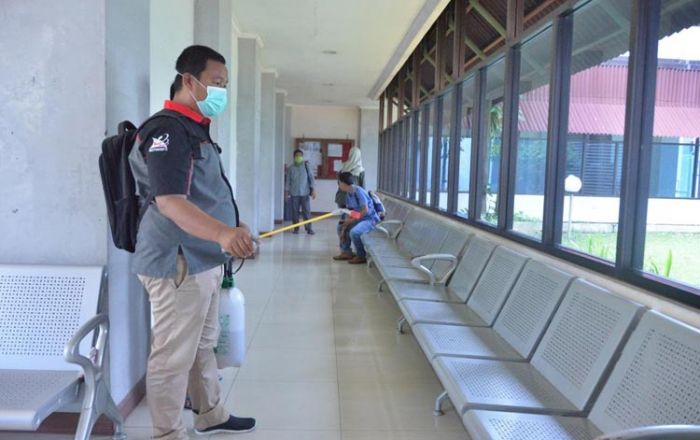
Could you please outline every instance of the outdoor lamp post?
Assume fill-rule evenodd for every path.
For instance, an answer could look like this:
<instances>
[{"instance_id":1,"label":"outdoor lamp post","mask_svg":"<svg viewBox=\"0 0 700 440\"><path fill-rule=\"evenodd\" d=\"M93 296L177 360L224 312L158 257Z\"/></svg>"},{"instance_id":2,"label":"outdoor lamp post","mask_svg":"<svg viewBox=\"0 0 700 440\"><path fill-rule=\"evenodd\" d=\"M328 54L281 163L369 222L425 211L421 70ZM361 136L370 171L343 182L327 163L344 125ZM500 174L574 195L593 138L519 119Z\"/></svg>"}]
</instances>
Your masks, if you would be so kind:
<instances>
[{"instance_id":1,"label":"outdoor lamp post","mask_svg":"<svg viewBox=\"0 0 700 440\"><path fill-rule=\"evenodd\" d=\"M582 187L582 182L580 178L570 173L565 179L565 190L569 195L568 223L567 234L567 238L570 243L571 241L572 227L572 223L573 199L574 193L578 193Z\"/></svg>"}]
</instances>

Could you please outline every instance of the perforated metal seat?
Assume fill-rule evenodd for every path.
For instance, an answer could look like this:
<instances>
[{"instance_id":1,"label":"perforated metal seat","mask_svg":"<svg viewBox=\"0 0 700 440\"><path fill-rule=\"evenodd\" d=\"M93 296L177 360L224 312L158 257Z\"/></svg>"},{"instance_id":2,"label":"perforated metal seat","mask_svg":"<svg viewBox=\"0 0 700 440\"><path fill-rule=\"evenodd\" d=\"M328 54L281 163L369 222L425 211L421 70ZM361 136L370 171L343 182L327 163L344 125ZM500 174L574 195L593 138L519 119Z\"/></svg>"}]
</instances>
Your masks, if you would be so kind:
<instances>
[{"instance_id":1,"label":"perforated metal seat","mask_svg":"<svg viewBox=\"0 0 700 440\"><path fill-rule=\"evenodd\" d=\"M489 327L470 327L435 324L419 324L412 326L413 333L426 356L429 360L441 355L460 356L467 356L475 358L502 360L523 360L509 344Z\"/></svg>"},{"instance_id":2,"label":"perforated metal seat","mask_svg":"<svg viewBox=\"0 0 700 440\"><path fill-rule=\"evenodd\" d=\"M384 281L397 280L418 283L430 283L437 279L437 284L444 284L455 268L467 242L474 235L454 227L448 227L444 230L438 229L439 233L429 239L436 240L433 245L424 247L426 253L416 260L396 258L379 258L374 262ZM434 244L440 242L439 248ZM453 261L447 261L451 256Z\"/></svg>"},{"instance_id":3,"label":"perforated metal seat","mask_svg":"<svg viewBox=\"0 0 700 440\"><path fill-rule=\"evenodd\" d=\"M429 323L439 323L457 325L491 326L511 290L528 258L504 247L497 247L491 256L473 291L466 305L462 304L428 304L423 307L422 301L413 301L407 300L400 304L404 316L411 325L422 322Z\"/></svg>"},{"instance_id":4,"label":"perforated metal seat","mask_svg":"<svg viewBox=\"0 0 700 440\"><path fill-rule=\"evenodd\" d=\"M412 300L465 303L469 297L492 253L496 244L481 237L472 237L467 243L464 253L450 279L447 287L439 286L418 285L408 282L403 282L399 280L389 280L387 284L397 302L405 300Z\"/></svg>"},{"instance_id":5,"label":"perforated metal seat","mask_svg":"<svg viewBox=\"0 0 700 440\"><path fill-rule=\"evenodd\" d=\"M682 438L697 438L700 428L700 387L700 331L656 312L651 310L644 315L625 348L611 375L593 406L588 418L552 416L493 411L471 410L464 415L463 421L473 439L522 440L536 438L559 440L591 440L603 433L611 434L635 428L662 425L696 425L694 433L691 427L665 431L658 428L655 438L661 439ZM633 438L620 434L617 438Z\"/></svg>"},{"instance_id":6,"label":"perforated metal seat","mask_svg":"<svg viewBox=\"0 0 700 440\"><path fill-rule=\"evenodd\" d=\"M416 210L408 216L399 233L396 240L388 240L373 246L371 245L367 250L373 259L379 256L406 256L410 257L419 255L420 251L422 235L425 229L425 225L421 215Z\"/></svg>"},{"instance_id":7,"label":"perforated metal seat","mask_svg":"<svg viewBox=\"0 0 700 440\"><path fill-rule=\"evenodd\" d=\"M405 316L419 317L420 323L411 325L416 338L426 354L430 358L440 355L520 361L530 357L535 347L571 280L572 276L537 261L531 260L525 266L492 328L474 328L473 326L485 326L486 322L476 313L466 314L465 310L472 310L461 305L432 303L426 306L424 302L414 301L405 301L400 304ZM440 324L423 324L432 322Z\"/></svg>"},{"instance_id":8,"label":"perforated metal seat","mask_svg":"<svg viewBox=\"0 0 700 440\"><path fill-rule=\"evenodd\" d=\"M362 236L363 243L367 249L375 247L380 247L388 243L395 243L396 236L399 234L404 223L413 210L410 206L399 203L389 198L384 198L383 201L386 212L386 218L378 224L376 228Z\"/></svg>"},{"instance_id":9,"label":"perforated metal seat","mask_svg":"<svg viewBox=\"0 0 700 440\"><path fill-rule=\"evenodd\" d=\"M579 279L572 283L534 355L531 363L513 362L439 356L433 360L433 366L454 405L462 412L471 409L486 409L501 408L505 411L522 411L564 415L574 415L582 412L641 310L641 306L615 296L610 292Z\"/></svg>"},{"instance_id":10,"label":"perforated metal seat","mask_svg":"<svg viewBox=\"0 0 700 440\"><path fill-rule=\"evenodd\" d=\"M374 261L376 266L389 267L412 267L411 263L411 256L403 254L405 256L395 256L379 255Z\"/></svg>"},{"instance_id":11,"label":"perforated metal seat","mask_svg":"<svg viewBox=\"0 0 700 440\"><path fill-rule=\"evenodd\" d=\"M96 316L102 277L102 267L38 266L0 265L0 379L0 430L36 430L41 422L51 413L68 404L79 402L80 389L85 381L85 397L76 439L86 439L99 415L106 412L118 425L118 437L122 438L121 418L104 383L101 370L107 334L107 320L105 315ZM87 336L96 331L96 360L92 362L78 353L91 353L92 339ZM75 362L85 362L81 369Z\"/></svg>"},{"instance_id":12,"label":"perforated metal seat","mask_svg":"<svg viewBox=\"0 0 700 440\"><path fill-rule=\"evenodd\" d=\"M74 402L78 399L81 374L76 371L8 370L0 370L0 424L0 429L15 430L36 430L44 419L63 406L68 402Z\"/></svg>"},{"instance_id":13,"label":"perforated metal seat","mask_svg":"<svg viewBox=\"0 0 700 440\"><path fill-rule=\"evenodd\" d=\"M462 303L431 302L412 300L406 300L398 304L403 315L411 327L423 325L423 329L427 334L432 333L426 329L432 326L446 326L450 327L459 326L465 326L488 327L488 324L474 311Z\"/></svg>"},{"instance_id":14,"label":"perforated metal seat","mask_svg":"<svg viewBox=\"0 0 700 440\"><path fill-rule=\"evenodd\" d=\"M431 301L455 303L463 303L466 301L458 291L453 291L452 287L441 285L430 286L430 285L397 280L388 280L386 284L397 301L400 302L406 299L412 299L419 300L423 302L427 301Z\"/></svg>"}]
</instances>

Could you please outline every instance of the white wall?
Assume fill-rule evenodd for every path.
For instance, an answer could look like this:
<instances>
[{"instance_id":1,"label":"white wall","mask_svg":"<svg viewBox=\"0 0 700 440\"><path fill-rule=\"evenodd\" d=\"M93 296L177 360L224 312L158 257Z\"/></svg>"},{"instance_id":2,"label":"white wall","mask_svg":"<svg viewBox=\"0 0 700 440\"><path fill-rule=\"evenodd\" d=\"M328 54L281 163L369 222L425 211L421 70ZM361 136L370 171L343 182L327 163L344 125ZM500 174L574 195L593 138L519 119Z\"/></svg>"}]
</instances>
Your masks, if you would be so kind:
<instances>
[{"instance_id":1,"label":"white wall","mask_svg":"<svg viewBox=\"0 0 700 440\"><path fill-rule=\"evenodd\" d=\"M353 139L357 145L359 138L360 110L356 107L308 106L294 105L291 108L291 125L290 130L291 138L286 151L285 164L291 165L293 159L292 155L294 148L294 139L302 137L315 138ZM337 190L337 184L335 180L317 180L316 188L317 192L317 199L311 202L312 211L319 212L326 212L335 209L334 197Z\"/></svg>"},{"instance_id":2,"label":"white wall","mask_svg":"<svg viewBox=\"0 0 700 440\"><path fill-rule=\"evenodd\" d=\"M2 84L0 91L0 232L0 263L93 264L104 265L107 261L107 222L97 162L105 129L105 0L97 1L68 0L59 2L31 0L2 2L0 17L0 53L3 59Z\"/></svg>"},{"instance_id":3,"label":"white wall","mask_svg":"<svg viewBox=\"0 0 700 440\"><path fill-rule=\"evenodd\" d=\"M127 119L137 124L149 115L149 80L149 3L138 0L108 0L107 5L107 34L106 38L107 56L106 86L107 90L106 120L108 133L115 134L118 122ZM145 374L149 347L149 308L147 295L137 278L131 272L131 254L117 249L111 243L111 239L105 238L110 244L108 269L109 283L109 314L111 323L110 340L110 375L112 395L116 402L121 402Z\"/></svg>"}]
</instances>

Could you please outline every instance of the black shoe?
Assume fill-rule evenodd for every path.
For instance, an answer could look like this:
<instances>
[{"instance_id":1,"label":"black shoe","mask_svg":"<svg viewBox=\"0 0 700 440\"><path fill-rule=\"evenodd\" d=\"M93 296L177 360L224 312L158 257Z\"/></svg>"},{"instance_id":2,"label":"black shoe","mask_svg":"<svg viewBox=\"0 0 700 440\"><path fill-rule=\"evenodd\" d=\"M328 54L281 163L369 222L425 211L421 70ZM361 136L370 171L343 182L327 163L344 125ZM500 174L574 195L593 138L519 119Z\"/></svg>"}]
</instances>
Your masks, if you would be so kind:
<instances>
[{"instance_id":1,"label":"black shoe","mask_svg":"<svg viewBox=\"0 0 700 440\"><path fill-rule=\"evenodd\" d=\"M315 232L313 230L309 229L308 231L307 229L307 234L310 235L315 235Z\"/></svg>"},{"instance_id":2,"label":"black shoe","mask_svg":"<svg viewBox=\"0 0 700 440\"><path fill-rule=\"evenodd\" d=\"M293 234L297 234L299 233L299 229L297 228L296 227L293 231Z\"/></svg>"},{"instance_id":3,"label":"black shoe","mask_svg":"<svg viewBox=\"0 0 700 440\"><path fill-rule=\"evenodd\" d=\"M206 435L220 433L245 433L253 431L256 425L256 420L253 418L241 418L230 415L228 421L221 424L210 427L203 430L199 430L195 429L195 432L199 435Z\"/></svg>"}]
</instances>

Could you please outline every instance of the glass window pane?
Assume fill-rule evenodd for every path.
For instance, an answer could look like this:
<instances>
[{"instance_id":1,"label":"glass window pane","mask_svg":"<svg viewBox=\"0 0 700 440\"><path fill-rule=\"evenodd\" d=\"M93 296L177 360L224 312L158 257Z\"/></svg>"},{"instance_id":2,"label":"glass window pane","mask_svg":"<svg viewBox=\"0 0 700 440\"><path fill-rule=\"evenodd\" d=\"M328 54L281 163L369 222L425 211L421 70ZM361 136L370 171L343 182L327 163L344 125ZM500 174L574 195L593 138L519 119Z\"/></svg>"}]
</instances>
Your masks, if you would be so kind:
<instances>
[{"instance_id":1,"label":"glass window pane","mask_svg":"<svg viewBox=\"0 0 700 440\"><path fill-rule=\"evenodd\" d=\"M645 271L695 287L700 288L699 254L700 244L700 200L698 196L698 156L700 152L700 124L696 115L700 115L700 80L700 47L697 43L700 39L700 5L697 1L693 2L662 0L657 58L656 88L650 180L643 267Z\"/></svg>"},{"instance_id":2,"label":"glass window pane","mask_svg":"<svg viewBox=\"0 0 700 440\"><path fill-rule=\"evenodd\" d=\"M500 165L503 123L503 104L504 88L505 60L502 58L487 68L486 91L486 110L485 114L487 119L485 136L486 140L484 153L482 157L486 159L481 164L480 188L482 200L482 206L480 214L480 219L495 226L498 221L498 198L500 171Z\"/></svg>"},{"instance_id":3,"label":"glass window pane","mask_svg":"<svg viewBox=\"0 0 700 440\"><path fill-rule=\"evenodd\" d=\"M389 137L387 147L387 188L390 193L394 190L392 188L393 168L393 151L395 131L395 127L392 126Z\"/></svg>"},{"instance_id":4,"label":"glass window pane","mask_svg":"<svg viewBox=\"0 0 700 440\"><path fill-rule=\"evenodd\" d=\"M439 178L439 202L438 207L442 210L447 210L448 198L449 164L450 141L451 135L451 127L453 100L453 89L442 96L442 112L440 141L439 162L438 166Z\"/></svg>"},{"instance_id":5,"label":"glass window pane","mask_svg":"<svg viewBox=\"0 0 700 440\"><path fill-rule=\"evenodd\" d=\"M382 132L380 139L380 156L379 173L379 177L378 181L380 189L384 190L385 167L386 159L385 161L386 141L386 132Z\"/></svg>"},{"instance_id":6,"label":"glass window pane","mask_svg":"<svg viewBox=\"0 0 700 440\"><path fill-rule=\"evenodd\" d=\"M402 176L402 197L408 197L409 189L409 178L412 159L411 155L412 151L411 127L412 117L408 116L404 122L404 142L402 147L403 149Z\"/></svg>"},{"instance_id":7,"label":"glass window pane","mask_svg":"<svg viewBox=\"0 0 700 440\"><path fill-rule=\"evenodd\" d=\"M426 183L425 206L431 206L432 190L432 162L433 150L434 134L435 112L435 105L438 101L434 101L429 104L427 117L429 118L428 124L427 143L427 151L426 172L427 176Z\"/></svg>"},{"instance_id":8,"label":"glass window pane","mask_svg":"<svg viewBox=\"0 0 700 440\"><path fill-rule=\"evenodd\" d=\"M614 261L616 257L617 231L619 210L625 112L628 56L632 0L620 0L613 2L605 0L596 0L585 5L574 13L573 41L566 153L566 191L564 203L562 245L605 260Z\"/></svg>"},{"instance_id":9,"label":"glass window pane","mask_svg":"<svg viewBox=\"0 0 700 440\"><path fill-rule=\"evenodd\" d=\"M423 136L423 125L426 112L423 109L418 112L418 123L416 127L416 152L415 173L414 175L416 192L412 195L415 201L419 201L421 190L421 174L422 170L421 166L422 162Z\"/></svg>"},{"instance_id":10,"label":"glass window pane","mask_svg":"<svg viewBox=\"0 0 700 440\"><path fill-rule=\"evenodd\" d=\"M399 191L400 157L400 152L402 140L402 136L401 123L397 122L395 126L395 140L394 144L392 165L393 171L393 193L396 195L400 195Z\"/></svg>"},{"instance_id":11,"label":"glass window pane","mask_svg":"<svg viewBox=\"0 0 700 440\"><path fill-rule=\"evenodd\" d=\"M406 149L406 143L407 139L406 132L406 119L403 119L399 128L401 135L397 152L396 163L396 193L403 197L404 193L404 178L405 174L404 171L406 162L404 156Z\"/></svg>"},{"instance_id":12,"label":"glass window pane","mask_svg":"<svg viewBox=\"0 0 700 440\"><path fill-rule=\"evenodd\" d=\"M459 165L458 184L457 215L468 218L471 163L471 159L473 128L472 122L473 122L475 84L474 75L463 81L461 93L462 94L459 148Z\"/></svg>"},{"instance_id":13,"label":"glass window pane","mask_svg":"<svg viewBox=\"0 0 700 440\"><path fill-rule=\"evenodd\" d=\"M513 230L532 237L541 240L544 205L544 189L547 146L547 138L549 99L549 88L552 35L552 29L548 28L527 42L522 46L519 79L519 95L516 172L513 219Z\"/></svg>"}]
</instances>

